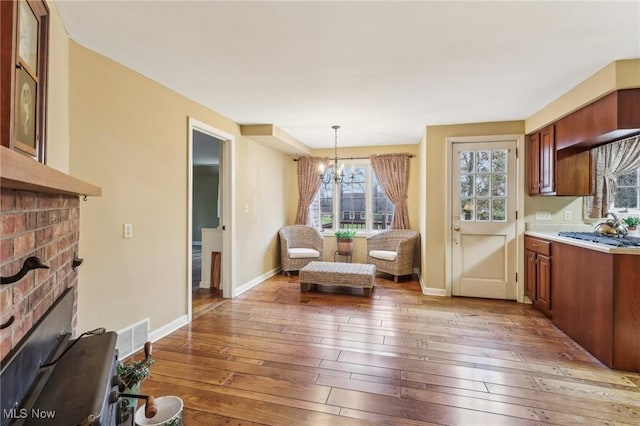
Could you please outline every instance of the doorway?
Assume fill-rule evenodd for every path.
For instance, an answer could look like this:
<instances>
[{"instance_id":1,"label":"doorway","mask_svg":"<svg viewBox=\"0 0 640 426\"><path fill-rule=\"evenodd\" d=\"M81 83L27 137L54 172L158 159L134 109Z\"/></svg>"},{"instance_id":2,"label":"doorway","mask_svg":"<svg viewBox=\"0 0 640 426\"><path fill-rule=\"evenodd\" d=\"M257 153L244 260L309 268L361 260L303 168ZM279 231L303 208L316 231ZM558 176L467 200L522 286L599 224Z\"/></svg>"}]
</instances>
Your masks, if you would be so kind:
<instances>
[{"instance_id":1,"label":"doorway","mask_svg":"<svg viewBox=\"0 0 640 426\"><path fill-rule=\"evenodd\" d=\"M517 296L518 244L517 232L518 180L517 143L516 139L508 140L483 140L474 141L451 141L450 162L450 221L451 294L455 296L477 297L515 300Z\"/></svg>"},{"instance_id":2,"label":"doorway","mask_svg":"<svg viewBox=\"0 0 640 426\"><path fill-rule=\"evenodd\" d=\"M231 197L231 165L230 156L233 140L231 136L199 121L189 118L189 151L188 184L189 188L188 215L188 303L188 314L190 319L206 312L221 303L223 297L231 297L230 285L231 241L226 235L231 219L228 206Z\"/></svg>"}]
</instances>

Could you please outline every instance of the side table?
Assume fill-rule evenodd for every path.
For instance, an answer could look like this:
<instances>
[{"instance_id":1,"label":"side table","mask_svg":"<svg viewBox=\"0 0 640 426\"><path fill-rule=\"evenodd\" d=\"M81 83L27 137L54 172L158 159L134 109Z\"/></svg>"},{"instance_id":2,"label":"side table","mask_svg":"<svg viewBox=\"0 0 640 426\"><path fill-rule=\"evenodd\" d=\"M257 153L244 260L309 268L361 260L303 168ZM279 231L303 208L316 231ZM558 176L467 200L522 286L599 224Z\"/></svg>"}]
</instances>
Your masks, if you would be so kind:
<instances>
[{"instance_id":1,"label":"side table","mask_svg":"<svg viewBox=\"0 0 640 426\"><path fill-rule=\"evenodd\" d=\"M342 251L336 250L334 253L334 262L336 262L336 256L344 256L345 258L345 262L348 263L352 263L352 252Z\"/></svg>"}]
</instances>

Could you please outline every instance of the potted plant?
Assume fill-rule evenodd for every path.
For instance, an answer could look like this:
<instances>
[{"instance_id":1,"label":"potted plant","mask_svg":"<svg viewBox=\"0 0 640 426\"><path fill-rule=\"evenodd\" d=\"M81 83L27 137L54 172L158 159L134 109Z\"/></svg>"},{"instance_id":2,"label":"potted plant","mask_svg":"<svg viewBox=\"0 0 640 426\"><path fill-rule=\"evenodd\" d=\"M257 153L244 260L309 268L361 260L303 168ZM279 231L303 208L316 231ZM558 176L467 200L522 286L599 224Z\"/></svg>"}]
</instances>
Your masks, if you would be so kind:
<instances>
[{"instance_id":1,"label":"potted plant","mask_svg":"<svg viewBox=\"0 0 640 426\"><path fill-rule=\"evenodd\" d=\"M353 238L356 234L356 231L352 230L336 230L335 234L337 241L337 249L340 254L351 254L353 251Z\"/></svg>"},{"instance_id":2,"label":"potted plant","mask_svg":"<svg viewBox=\"0 0 640 426\"><path fill-rule=\"evenodd\" d=\"M627 226L628 230L633 231L635 231L640 223L640 217L634 216L629 216L624 218L624 221Z\"/></svg>"},{"instance_id":3,"label":"potted plant","mask_svg":"<svg viewBox=\"0 0 640 426\"><path fill-rule=\"evenodd\" d=\"M120 392L127 394L140 394L140 388L142 383L150 374L150 367L154 364L155 360L151 356L151 342L146 342L144 348L145 358L138 360L133 360L125 362L118 360L117 365L117 372L120 379L120 383L119 388ZM124 398L128 401L129 406L136 407L137 403L136 398Z\"/></svg>"}]
</instances>

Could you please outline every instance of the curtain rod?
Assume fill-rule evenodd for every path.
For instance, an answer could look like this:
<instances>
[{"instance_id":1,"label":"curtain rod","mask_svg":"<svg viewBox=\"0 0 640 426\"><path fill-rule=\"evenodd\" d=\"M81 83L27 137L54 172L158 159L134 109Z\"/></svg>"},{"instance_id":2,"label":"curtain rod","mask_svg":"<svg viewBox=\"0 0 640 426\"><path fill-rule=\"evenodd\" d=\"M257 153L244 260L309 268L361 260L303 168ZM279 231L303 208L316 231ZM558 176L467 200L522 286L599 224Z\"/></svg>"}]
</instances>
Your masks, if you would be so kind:
<instances>
[{"instance_id":1,"label":"curtain rod","mask_svg":"<svg viewBox=\"0 0 640 426\"><path fill-rule=\"evenodd\" d=\"M337 157L337 160L353 160L370 159L370 156L366 156L368 157ZM412 158L415 156L411 154L408 155L406 155L407 157ZM299 158L294 158L293 161L299 161ZM328 158L331 160L333 160L333 158Z\"/></svg>"}]
</instances>

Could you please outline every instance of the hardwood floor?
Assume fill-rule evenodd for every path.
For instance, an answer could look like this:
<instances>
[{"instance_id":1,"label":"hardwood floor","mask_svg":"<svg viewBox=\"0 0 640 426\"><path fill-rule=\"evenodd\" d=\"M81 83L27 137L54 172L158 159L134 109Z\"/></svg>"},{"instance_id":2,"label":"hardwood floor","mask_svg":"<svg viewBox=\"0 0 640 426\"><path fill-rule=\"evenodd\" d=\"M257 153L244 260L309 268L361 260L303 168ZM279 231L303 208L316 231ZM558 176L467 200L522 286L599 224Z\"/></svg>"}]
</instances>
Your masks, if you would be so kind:
<instances>
[{"instance_id":1,"label":"hardwood floor","mask_svg":"<svg viewBox=\"0 0 640 426\"><path fill-rule=\"evenodd\" d=\"M325 291L302 293L294 277L275 276L235 299L225 301L181 329L154 343L152 376L143 383L142 393L180 396L185 403L184 418L185 425L254 424L285 425L356 425L387 424L400 425L447 424L464 425L581 424L593 425L640 424L640 374L610 371L556 328L534 308L514 302L422 296L418 281L397 282L378 276L372 297L364 297L356 290L349 294Z\"/></svg>"}]
</instances>

